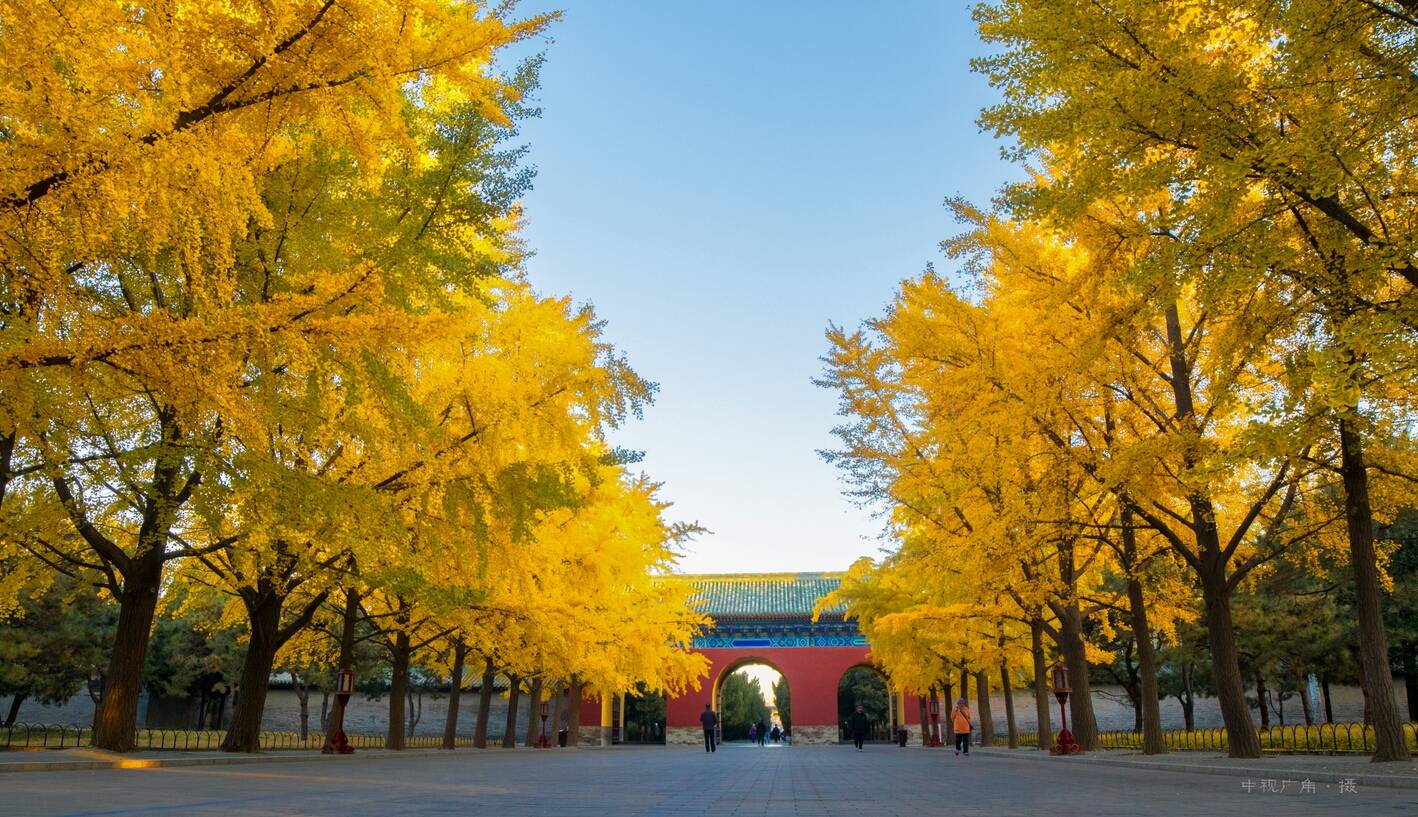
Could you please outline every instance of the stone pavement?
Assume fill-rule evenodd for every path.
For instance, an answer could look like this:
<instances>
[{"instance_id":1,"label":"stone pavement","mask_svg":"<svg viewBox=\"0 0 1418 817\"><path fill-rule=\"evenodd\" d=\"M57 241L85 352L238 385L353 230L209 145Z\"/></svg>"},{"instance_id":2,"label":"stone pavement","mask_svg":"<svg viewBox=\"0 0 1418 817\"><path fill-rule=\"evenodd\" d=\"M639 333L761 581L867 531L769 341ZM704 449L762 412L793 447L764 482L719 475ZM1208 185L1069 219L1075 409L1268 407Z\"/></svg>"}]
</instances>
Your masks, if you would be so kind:
<instances>
[{"instance_id":1,"label":"stone pavement","mask_svg":"<svg viewBox=\"0 0 1418 817\"><path fill-rule=\"evenodd\" d=\"M1321 755L1268 753L1257 759L1233 759L1220 752L1180 751L1149 757L1136 750L1106 750L1075 755L1064 758L1053 758L1034 749L1011 750L995 747L982 749L976 746L975 751L1021 760L1123 766L1135 769L1189 771L1265 779L1307 779L1324 783L1337 783L1351 780L1362 786L1389 786L1418 790L1418 761L1372 764L1368 755L1352 754Z\"/></svg>"},{"instance_id":2,"label":"stone pavement","mask_svg":"<svg viewBox=\"0 0 1418 817\"><path fill-rule=\"evenodd\" d=\"M1330 815L1418 815L1418 790L1382 786L1317 784L1311 793L1294 781L1279 792L1246 787L1246 774L1177 772L983 752L957 758L949 751L874 745L859 753L847 747L764 748L730 745L713 755L690 749L616 747L605 751L465 750L437 755L167 768L17 773L0 780L0 817L187 817L269 817L304 814L310 817L488 815L507 817L607 815L731 815L735 817L945 815L964 817L1019 817L1058 813L1122 817L1145 814L1190 817L1239 814Z\"/></svg>"}]
</instances>

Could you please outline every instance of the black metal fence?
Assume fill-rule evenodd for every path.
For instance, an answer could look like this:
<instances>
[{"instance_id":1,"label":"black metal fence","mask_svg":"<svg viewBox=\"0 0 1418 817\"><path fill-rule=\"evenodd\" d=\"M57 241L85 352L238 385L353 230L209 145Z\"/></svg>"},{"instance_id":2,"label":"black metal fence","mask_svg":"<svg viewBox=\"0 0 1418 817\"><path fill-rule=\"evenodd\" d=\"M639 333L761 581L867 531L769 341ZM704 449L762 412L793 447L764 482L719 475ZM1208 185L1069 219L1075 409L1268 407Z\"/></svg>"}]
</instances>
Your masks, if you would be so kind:
<instances>
[{"instance_id":1,"label":"black metal fence","mask_svg":"<svg viewBox=\"0 0 1418 817\"><path fill-rule=\"evenodd\" d=\"M1258 732L1262 750L1276 753L1372 753L1376 747L1372 725L1353 723L1275 726ZM78 748L90 745L92 734L91 728L56 725L17 723L8 727L0 727L0 750L21 750ZM226 732L218 730L163 730L143 729L136 733L137 748L145 750L197 751L218 749ZM1169 750L1224 751L1228 745L1225 729L1217 728L1164 731L1164 742ZM319 750L324 744L324 734L312 732L303 739L298 732L261 732L260 737L261 750ZM1127 731L1100 732L1101 748L1142 750L1142 733ZM387 736L383 734L348 735L352 747L366 749L385 749ZM442 745L442 735L406 736L405 748L435 748ZM867 740L874 742L889 742L893 739L888 725L872 725ZM1409 748L1418 754L1418 722L1401 724ZM1037 732L1019 734L1019 746L1038 746ZM845 727L839 726L839 741L850 742L852 737ZM460 738L456 745L466 747L473 745L470 739ZM1004 735L997 733L994 742L1004 744Z\"/></svg>"},{"instance_id":2,"label":"black metal fence","mask_svg":"<svg viewBox=\"0 0 1418 817\"><path fill-rule=\"evenodd\" d=\"M0 750L60 749L89 746L93 729L59 725L17 723L8 727L0 727ZM169 730L143 729L136 733L136 748L143 750L201 751L218 749L225 735L223 730ZM298 732L278 732L261 732L259 742L262 750L318 750L324 745L325 735L312 731L303 739ZM383 734L347 735L351 745L358 749L385 749L387 736ZM435 748L442 745L442 735L405 736L405 748ZM472 740L460 738L455 745L472 746Z\"/></svg>"},{"instance_id":3,"label":"black metal fence","mask_svg":"<svg viewBox=\"0 0 1418 817\"><path fill-rule=\"evenodd\" d=\"M1320 724L1275 726L1258 731L1262 751L1278 753L1373 753L1376 744L1373 725L1355 723ZM1164 744L1169 750L1225 751L1228 746L1226 730L1219 728L1203 728L1191 730L1168 730L1163 732ZM1103 749L1143 749L1143 736L1141 732L1114 731L1100 733L1100 742ZM1411 750L1418 752L1418 721L1401 724L1406 741ZM1039 746L1037 733L1024 733L1019 736L1020 746Z\"/></svg>"}]
</instances>

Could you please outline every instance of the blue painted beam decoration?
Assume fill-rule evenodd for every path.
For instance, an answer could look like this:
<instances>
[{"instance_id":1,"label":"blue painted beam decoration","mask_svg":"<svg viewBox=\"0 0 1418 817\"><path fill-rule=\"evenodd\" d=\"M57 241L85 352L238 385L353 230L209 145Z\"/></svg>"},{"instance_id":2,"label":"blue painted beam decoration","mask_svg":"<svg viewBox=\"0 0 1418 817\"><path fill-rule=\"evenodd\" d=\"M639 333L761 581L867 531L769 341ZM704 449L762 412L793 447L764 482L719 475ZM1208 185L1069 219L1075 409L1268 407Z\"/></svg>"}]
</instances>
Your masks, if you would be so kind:
<instances>
[{"instance_id":1,"label":"blue painted beam decoration","mask_svg":"<svg viewBox=\"0 0 1418 817\"><path fill-rule=\"evenodd\" d=\"M866 637L856 633L786 633L776 634L765 637L741 637L730 634L712 632L703 636L695 637L692 641L692 646L697 649L787 648L834 647L867 647Z\"/></svg>"}]
</instances>

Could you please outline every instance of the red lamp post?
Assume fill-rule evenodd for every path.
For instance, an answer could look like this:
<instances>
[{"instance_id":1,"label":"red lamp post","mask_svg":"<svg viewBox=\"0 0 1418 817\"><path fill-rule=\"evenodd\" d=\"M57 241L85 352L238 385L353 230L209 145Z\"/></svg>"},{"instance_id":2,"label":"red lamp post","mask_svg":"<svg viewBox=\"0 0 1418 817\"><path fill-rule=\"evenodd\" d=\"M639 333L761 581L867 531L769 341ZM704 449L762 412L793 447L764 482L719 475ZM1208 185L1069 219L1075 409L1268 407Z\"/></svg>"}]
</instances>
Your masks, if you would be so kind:
<instances>
[{"instance_id":1,"label":"red lamp post","mask_svg":"<svg viewBox=\"0 0 1418 817\"><path fill-rule=\"evenodd\" d=\"M1050 754L1063 755L1081 752L1081 748L1072 735L1067 726L1067 713L1065 707L1071 690L1068 681L1068 668L1061 662L1057 662L1052 669L1053 690L1060 706L1062 728L1058 734L1055 744L1050 749Z\"/></svg>"},{"instance_id":2,"label":"red lamp post","mask_svg":"<svg viewBox=\"0 0 1418 817\"><path fill-rule=\"evenodd\" d=\"M929 745L932 747L939 747L944 746L940 737L939 719L940 711L940 704L938 699L933 692L931 696L929 704L931 721L931 737Z\"/></svg>"},{"instance_id":3,"label":"red lamp post","mask_svg":"<svg viewBox=\"0 0 1418 817\"><path fill-rule=\"evenodd\" d=\"M541 734L535 744L536 748L550 748L550 744L546 734L546 723L549 716L549 706L548 702L544 701L540 705L540 714L542 725Z\"/></svg>"},{"instance_id":4,"label":"red lamp post","mask_svg":"<svg viewBox=\"0 0 1418 817\"><path fill-rule=\"evenodd\" d=\"M348 668L340 669L335 692L337 697L336 726L333 736L328 738L322 750L323 754L352 754L355 750L350 744L343 728L343 724L346 706L354 691L354 672Z\"/></svg>"}]
</instances>

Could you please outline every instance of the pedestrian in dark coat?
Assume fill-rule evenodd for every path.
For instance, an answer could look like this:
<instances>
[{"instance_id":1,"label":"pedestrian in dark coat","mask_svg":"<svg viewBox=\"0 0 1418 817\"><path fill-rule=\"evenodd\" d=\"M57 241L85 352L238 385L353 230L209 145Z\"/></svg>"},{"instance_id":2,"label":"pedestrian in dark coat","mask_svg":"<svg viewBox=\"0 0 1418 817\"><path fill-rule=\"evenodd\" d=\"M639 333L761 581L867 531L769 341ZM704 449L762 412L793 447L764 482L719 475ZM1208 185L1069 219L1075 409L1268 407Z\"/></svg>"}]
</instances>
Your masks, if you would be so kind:
<instances>
[{"instance_id":1,"label":"pedestrian in dark coat","mask_svg":"<svg viewBox=\"0 0 1418 817\"><path fill-rule=\"evenodd\" d=\"M704 739L706 752L716 752L716 741L715 734L718 721L718 717L712 709L710 704L707 703L700 717L701 723L704 729Z\"/></svg>"},{"instance_id":2,"label":"pedestrian in dark coat","mask_svg":"<svg viewBox=\"0 0 1418 817\"><path fill-rule=\"evenodd\" d=\"M858 705L850 717L849 722L849 727L855 747L858 751L862 750L867 731L867 718L863 706Z\"/></svg>"}]
</instances>

